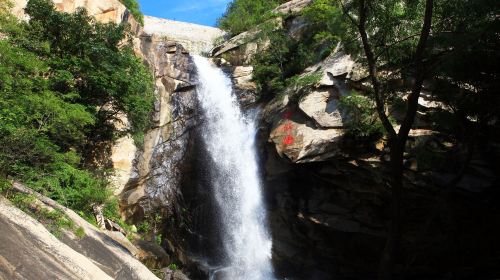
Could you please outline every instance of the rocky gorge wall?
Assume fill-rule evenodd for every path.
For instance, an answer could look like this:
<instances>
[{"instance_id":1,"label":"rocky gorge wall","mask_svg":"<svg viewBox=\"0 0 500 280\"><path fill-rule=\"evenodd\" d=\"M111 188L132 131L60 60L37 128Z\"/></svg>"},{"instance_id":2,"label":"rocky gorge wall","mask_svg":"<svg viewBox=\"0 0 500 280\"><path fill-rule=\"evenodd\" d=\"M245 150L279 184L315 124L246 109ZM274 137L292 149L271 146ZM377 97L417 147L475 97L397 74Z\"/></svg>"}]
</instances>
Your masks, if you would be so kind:
<instances>
[{"instance_id":1,"label":"rocky gorge wall","mask_svg":"<svg viewBox=\"0 0 500 280\"><path fill-rule=\"evenodd\" d=\"M209 33L199 38L195 36L185 37L183 33L179 32L179 23L162 21L161 27L148 25L154 18L147 18L145 27L141 26L118 0L88 0L84 1L72 0L54 0L57 10L72 13L79 7L85 8L89 14L101 22L128 23L132 28L134 52L140 57L153 73L156 99L151 118L153 127L145 134L143 147L137 147L129 134L96 152L101 154L102 160L112 165L115 171L111 178L115 195L119 198L122 215L129 223L137 223L153 217L169 218L180 214L182 196L179 190L183 165L190 139L190 131L195 124L195 113L197 106L195 91L196 79L194 65L189 52L180 42L189 46L196 52L199 45L205 49L209 47L210 40L223 32L214 28L197 26L198 35L202 35L207 29ZM166 260L177 262L181 264L189 262L180 245L170 241L170 256L165 255L163 248L155 257L161 257L165 260L154 260L162 262ZM28 1L22 0L15 0L12 12L21 19L26 19L23 10ZM115 124L118 129L125 129L129 126L126 116L122 114L119 122ZM168 39L162 31L164 28L173 30ZM180 239L176 231L169 236ZM152 241L149 247L154 247L154 235ZM192 28L189 24L180 25Z\"/></svg>"},{"instance_id":2,"label":"rocky gorge wall","mask_svg":"<svg viewBox=\"0 0 500 280\"><path fill-rule=\"evenodd\" d=\"M242 107L261 109L258 140L264 188L273 240L273 258L278 275L292 279L373 279L385 241L390 205L390 190L386 184L388 173L388 151L384 139L371 143L359 143L346 136L345 115L339 107L339 98L350 93L351 89L365 89L366 71L350 56L337 49L321 62L306 69L301 75L320 74L321 80L311 88L288 88L278 96L267 101L258 100L251 62L252 56L266 48L254 40L255 30L231 38L212 51L213 62L228 72ZM202 219L212 209L202 176L205 166L199 133L204 121L199 117L196 96L197 77L190 52L207 51L210 39L221 34L217 29L197 29L202 33L176 35L185 30L177 25L169 31L170 21L145 17L145 28L141 28L118 1L55 1L59 10L71 12L78 6L86 7L98 20L119 23L125 21L133 25L135 50L154 73L156 100L152 117L153 127L146 133L143 147L136 147L130 136L118 139L112 148L111 159L116 171L114 181L123 216L132 224L158 216L161 221L162 244L170 259L190 272L193 279L204 279L207 272L201 261L193 258L192 252L213 249L215 235L210 230L217 221ZM404 245L405 250L414 251L421 246L430 249L415 254L412 265L418 267L408 279L436 279L440 272L433 263L443 261L449 270L461 272L459 262L474 263L473 257L464 256L464 252L479 253L495 235L496 229L485 231L483 223L473 219L480 210L468 197L458 197L452 206L460 209L453 218L441 217L450 228L435 229L429 221L433 215L435 182L446 177L442 174L432 174L420 169L415 155L408 155L405 161L406 202L411 205L406 213L406 234L409 240ZM428 113L438 106L427 89L420 101L418 125L410 132L412 145L422 144L435 145L438 133L428 127ZM298 16L290 16L282 22L291 37L298 38L306 28ZM280 13L297 12L312 1L308 0L293 0L277 8ZM476 172L469 172L462 183L464 189L471 186L465 182L484 182ZM452 248L459 242L463 244L454 256L444 255L444 248ZM477 155L478 173L491 172ZM21 16L20 9L25 1L16 1L16 12ZM423 233L442 230L435 238ZM492 213L481 217L486 221L495 217Z\"/></svg>"},{"instance_id":3,"label":"rocky gorge wall","mask_svg":"<svg viewBox=\"0 0 500 280\"><path fill-rule=\"evenodd\" d=\"M383 187L384 174L379 172L385 168L380 159L372 154L360 155L350 154L350 142L345 136L344 116L338 106L340 96L348 95L352 87L346 80L360 74L351 57L341 52L334 52L322 62L305 70L303 76L316 73L322 77L313 89L291 88L270 101L262 104L260 139L261 162L273 241L273 259L279 276L301 279L333 279L334 275L338 277L369 278L376 271L378 253L383 249L386 217L384 211L389 192ZM237 92L243 92L245 96L255 97L256 88L251 79L253 68L249 62L262 46L244 37L253 35L242 33L214 50L215 61L232 75ZM288 3L288 9L295 8Z\"/></svg>"},{"instance_id":4,"label":"rocky gorge wall","mask_svg":"<svg viewBox=\"0 0 500 280\"><path fill-rule=\"evenodd\" d=\"M261 107L260 157L273 240L273 258L278 276L296 279L374 279L385 242L390 215L391 191L387 183L389 176L389 152L385 137L375 141L355 139L347 134L349 119L339 104L341 96L348 96L353 89L361 93L369 91L370 84L366 82L367 72L351 55L342 52L340 46L318 64L309 67L301 73L302 77L313 74L321 77L314 85L305 87L290 86L268 100L258 101L255 105ZM448 109L445 105L436 100L432 93L432 81L427 81L421 94L415 125L410 132L408 152L405 156L405 170L403 251L411 257L402 273L406 279L465 279L487 274L495 275L499 272L491 267L496 249L490 249L480 264L468 255L472 251L479 255L486 244L499 248L493 236L500 228L481 221L484 217L494 218L497 212L489 201L489 191L478 194L487 189L494 192L493 165L480 153L474 154L475 161L457 185L453 196L442 192L452 175L426 169L424 160L414 147L425 146L443 149L447 144L446 136L431 125L433 113ZM252 30L235 36L213 50L214 61L231 75L237 92L244 93L242 99L255 100L255 85L251 81L253 69L251 59L267 48L269 42L256 40L258 30ZM308 24L300 17L300 11L312 1L293 0L278 7L275 11L286 14L279 24L293 40L299 40L308 30ZM391 117L401 122L401 113L392 107ZM477 188L477 192L463 191Z\"/></svg>"},{"instance_id":5,"label":"rocky gorge wall","mask_svg":"<svg viewBox=\"0 0 500 280\"><path fill-rule=\"evenodd\" d=\"M156 205L171 205L169 190L179 183L174 179L179 176L179 171L174 171L177 164L183 157L189 130L193 125L193 114L196 108L195 88L196 84L195 70L189 51L179 42L188 43L193 46L198 44L204 48L210 47L211 40L224 33L220 30L215 28L198 26L150 17L146 17L145 26L141 26L118 0L53 0L54 4L59 11L72 13L79 7L85 8L89 14L101 22L128 23L132 28L134 52L140 57L153 73L156 99L152 116L152 127L146 134L143 147L136 147L131 137L127 135L117 140L111 148L110 159L115 170L113 178L116 195L123 197L124 214L128 219L137 214L133 209L151 208ZM23 10L26 5L27 0L15 0L12 12L20 18L25 18ZM129 122L123 114L117 128L127 128ZM161 169L161 164L170 164L167 159L172 159L172 164ZM147 197L152 199L146 203L140 203Z\"/></svg>"}]
</instances>

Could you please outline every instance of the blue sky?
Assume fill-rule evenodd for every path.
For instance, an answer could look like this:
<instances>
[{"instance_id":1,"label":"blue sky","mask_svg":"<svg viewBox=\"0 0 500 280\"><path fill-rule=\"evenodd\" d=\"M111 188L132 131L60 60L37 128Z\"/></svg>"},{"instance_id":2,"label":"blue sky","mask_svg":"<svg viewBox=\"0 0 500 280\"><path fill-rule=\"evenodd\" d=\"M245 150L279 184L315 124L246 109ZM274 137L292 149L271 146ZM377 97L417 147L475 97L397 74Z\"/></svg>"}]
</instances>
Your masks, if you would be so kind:
<instances>
[{"instance_id":1,"label":"blue sky","mask_svg":"<svg viewBox=\"0 0 500 280\"><path fill-rule=\"evenodd\" d=\"M151 0L138 0L141 6L142 12L146 15L194 23L211 26L215 26L217 18L221 16L230 0Z\"/></svg>"}]
</instances>

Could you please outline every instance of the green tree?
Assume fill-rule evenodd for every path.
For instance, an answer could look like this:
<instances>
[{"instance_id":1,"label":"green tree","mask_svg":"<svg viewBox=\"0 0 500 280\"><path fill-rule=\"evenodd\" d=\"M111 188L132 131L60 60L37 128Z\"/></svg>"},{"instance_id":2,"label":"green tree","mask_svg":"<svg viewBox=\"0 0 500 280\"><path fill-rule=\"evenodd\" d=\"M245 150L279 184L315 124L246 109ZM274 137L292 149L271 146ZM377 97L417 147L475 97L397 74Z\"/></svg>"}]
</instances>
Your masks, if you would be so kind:
<instances>
[{"instance_id":1,"label":"green tree","mask_svg":"<svg viewBox=\"0 0 500 280\"><path fill-rule=\"evenodd\" d=\"M373 108L373 101L366 97L354 91L347 95L341 97L339 101L339 107L344 113L346 117L345 125L347 129L347 134L353 138L378 138L383 135L383 127L377 116L376 112Z\"/></svg>"},{"instance_id":2,"label":"green tree","mask_svg":"<svg viewBox=\"0 0 500 280\"><path fill-rule=\"evenodd\" d=\"M290 48L292 44L291 40L283 29L272 30L272 29L261 36L261 40L270 42L269 47L252 61L254 68L253 79L257 82L259 93L266 93L279 92L284 90L287 71L286 67L289 61L291 52Z\"/></svg>"},{"instance_id":3,"label":"green tree","mask_svg":"<svg viewBox=\"0 0 500 280\"><path fill-rule=\"evenodd\" d=\"M390 183L392 192L392 217L385 249L380 262L379 279L392 279L394 263L399 250L401 235L401 206L403 186L403 156L409 133L414 121L418 105L418 101L424 80L428 77L428 71L424 64L424 60L432 23L434 6L433 0L426 0L424 4L419 1L408 2L387 0L388 1L378 1L361 0L344 3L340 1L346 16L351 23L355 33L361 38L362 50L369 72L369 76L372 86L372 95L375 101L377 113L388 135L389 141L392 176ZM384 92L386 85L381 82L379 71L381 61L385 63L408 63L409 73L413 79L408 98L406 114L399 130L395 130L386 112L386 106ZM398 28L405 22L405 28Z\"/></svg>"},{"instance_id":4,"label":"green tree","mask_svg":"<svg viewBox=\"0 0 500 280\"><path fill-rule=\"evenodd\" d=\"M359 0L338 1L347 22L350 23L343 37L344 46L349 52L358 56L368 69L371 86L370 94L375 101L377 114L387 132L390 150L392 177L390 184L392 192L392 218L385 249L380 262L379 279L390 279L395 274L394 265L397 260L403 261L400 245L401 235L401 212L403 185L403 158L409 133L413 125L417 111L419 98L425 81L434 81L436 86L435 95L442 100L446 100L461 112L460 120L484 118L483 124L496 118L494 111L475 106L484 102L498 103L498 97L493 93L498 87L498 81L491 59L498 56L494 50L498 43L493 31L499 25L492 8L499 6L491 1L436 1L431 0L413 1L386 0L382 1ZM406 96L405 112L398 131L391 123L386 109L393 98ZM397 90L391 85L393 80L402 80L403 84ZM475 56L478 54L486 55L490 62ZM464 100L476 100L468 104Z\"/></svg>"},{"instance_id":5,"label":"green tree","mask_svg":"<svg viewBox=\"0 0 500 280\"><path fill-rule=\"evenodd\" d=\"M276 16L272 12L272 10L284 1L278 0L235 0L230 2L223 16L218 19L217 25L222 29L228 32L232 36L234 36L250 29Z\"/></svg>"},{"instance_id":6,"label":"green tree","mask_svg":"<svg viewBox=\"0 0 500 280\"><path fill-rule=\"evenodd\" d=\"M22 181L35 189L88 216L92 214L92 205L107 203L110 195L107 184L105 168L86 169L85 164L89 151L93 151L102 143L110 143L118 132L113 123L121 113L126 114L131 124L129 131L139 136L149 125L149 114L153 103L152 76L140 60L134 56L129 38L128 25L102 24L97 22L82 9L72 14L57 12L50 0L30 0L25 11L30 17L30 22L20 22L7 13L8 8L6 0L0 3L0 175Z\"/></svg>"},{"instance_id":7,"label":"green tree","mask_svg":"<svg viewBox=\"0 0 500 280\"><path fill-rule=\"evenodd\" d=\"M309 23L309 30L312 31L312 43L317 47L323 47L324 51L328 54L332 51L332 46L336 45L341 39L341 34L342 34L346 24L342 16L342 11L336 4L336 0L314 0L311 4L304 8L301 14L305 20Z\"/></svg>"},{"instance_id":8,"label":"green tree","mask_svg":"<svg viewBox=\"0 0 500 280\"><path fill-rule=\"evenodd\" d=\"M342 19L342 10L335 5L333 0L316 0L302 10L297 16L305 22L300 26L304 29L298 35L291 37L285 27L277 27L275 21L268 21L258 25L260 32L257 40L261 46L266 46L266 48L256 56L252 62L254 69L254 79L258 86L261 96L272 96L283 91L284 89L293 85L305 68L320 61L330 54L338 43L345 28ZM279 15L275 14L274 17L282 16L287 17L290 15Z\"/></svg>"},{"instance_id":9,"label":"green tree","mask_svg":"<svg viewBox=\"0 0 500 280\"><path fill-rule=\"evenodd\" d=\"M66 98L84 105L88 111L93 112L97 119L94 128L89 135L94 142L105 140L110 140L112 130L111 121L119 121L118 117L120 112L127 114L131 123L131 133L139 134L149 127L149 113L151 109L153 100L152 77L148 70L134 54L131 46L129 28L127 24L118 25L98 23L82 9L77 10L74 14L56 12L49 0L30 0L25 10L31 19L26 27L32 41L46 42L50 50L37 53L49 60L51 83L52 89L61 92Z\"/></svg>"}]
</instances>

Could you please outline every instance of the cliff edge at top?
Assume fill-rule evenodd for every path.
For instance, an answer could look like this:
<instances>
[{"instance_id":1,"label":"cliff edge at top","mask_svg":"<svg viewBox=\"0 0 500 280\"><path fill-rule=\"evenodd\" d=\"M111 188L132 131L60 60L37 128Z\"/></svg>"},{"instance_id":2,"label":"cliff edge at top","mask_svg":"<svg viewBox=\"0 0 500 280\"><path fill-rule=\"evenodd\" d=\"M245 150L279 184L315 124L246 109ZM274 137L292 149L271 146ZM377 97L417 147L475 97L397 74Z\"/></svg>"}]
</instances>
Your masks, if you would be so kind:
<instances>
[{"instance_id":1,"label":"cliff edge at top","mask_svg":"<svg viewBox=\"0 0 500 280\"><path fill-rule=\"evenodd\" d=\"M217 38L223 37L226 33L222 30L218 28L189 23L166 19L164 19L148 16L144 16L144 31L149 35L155 35L169 41L174 41L183 45L186 49L192 53L207 53L213 48L214 42Z\"/></svg>"},{"instance_id":2,"label":"cliff edge at top","mask_svg":"<svg viewBox=\"0 0 500 280\"><path fill-rule=\"evenodd\" d=\"M78 8L82 7L87 10L89 14L95 17L98 22L112 22L118 24L124 22L129 22L133 28L137 27L138 23L134 20L130 22L130 13L124 5L120 1L116 0L52 0L58 10L61 11L70 13L74 12ZM25 18L24 8L27 6L27 0L15 0L13 2L14 6L12 10L13 14L20 18Z\"/></svg>"}]
</instances>

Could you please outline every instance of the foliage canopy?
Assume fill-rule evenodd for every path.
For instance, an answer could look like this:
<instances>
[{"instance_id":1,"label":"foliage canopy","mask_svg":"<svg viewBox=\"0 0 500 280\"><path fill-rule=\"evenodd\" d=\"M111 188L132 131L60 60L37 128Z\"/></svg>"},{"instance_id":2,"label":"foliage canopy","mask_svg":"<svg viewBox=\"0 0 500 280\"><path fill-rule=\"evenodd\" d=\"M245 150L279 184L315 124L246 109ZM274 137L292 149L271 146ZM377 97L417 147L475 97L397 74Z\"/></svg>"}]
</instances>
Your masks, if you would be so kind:
<instances>
[{"instance_id":1,"label":"foliage canopy","mask_svg":"<svg viewBox=\"0 0 500 280\"><path fill-rule=\"evenodd\" d=\"M8 9L0 9L0 42L0 175L12 177L57 200L65 205L88 214L92 213L92 205L106 203L109 196L105 175L108 171L104 168L87 169L90 152L101 143L112 141L120 132L115 127L119 114L126 114L131 123L128 132L140 135L149 125L149 114L153 103L152 77L148 70L134 54L129 41L128 25L103 24L97 22L81 8L73 14L57 12L50 0L30 0L25 11L30 17L30 22L19 22L4 11Z\"/></svg>"},{"instance_id":2,"label":"foliage canopy","mask_svg":"<svg viewBox=\"0 0 500 280\"><path fill-rule=\"evenodd\" d=\"M218 19L217 23L218 27L228 32L232 36L236 35L245 31L249 30L258 25L275 16L272 12L272 10L284 1L280 0L234 0L228 4L226 11L222 17Z\"/></svg>"}]
</instances>

